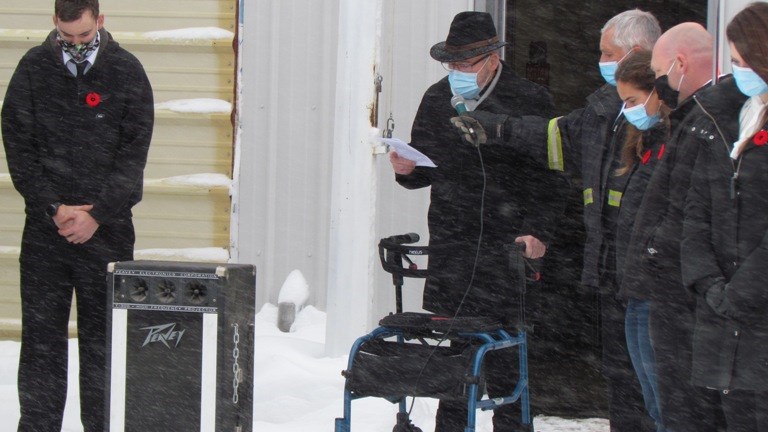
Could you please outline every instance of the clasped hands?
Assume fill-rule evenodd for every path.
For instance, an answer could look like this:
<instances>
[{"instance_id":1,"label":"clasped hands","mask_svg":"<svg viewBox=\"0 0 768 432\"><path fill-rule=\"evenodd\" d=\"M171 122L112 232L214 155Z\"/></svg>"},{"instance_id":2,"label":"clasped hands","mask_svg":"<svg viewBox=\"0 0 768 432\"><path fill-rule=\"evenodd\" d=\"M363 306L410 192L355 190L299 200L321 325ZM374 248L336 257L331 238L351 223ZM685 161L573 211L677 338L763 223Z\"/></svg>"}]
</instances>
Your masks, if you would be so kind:
<instances>
[{"instance_id":1,"label":"clasped hands","mask_svg":"<svg viewBox=\"0 0 768 432\"><path fill-rule=\"evenodd\" d=\"M82 244L90 240L100 225L89 213L93 206L91 205L80 205L76 206L62 205L58 209L56 215L52 218L58 229L58 233L67 240L70 244Z\"/></svg>"}]
</instances>

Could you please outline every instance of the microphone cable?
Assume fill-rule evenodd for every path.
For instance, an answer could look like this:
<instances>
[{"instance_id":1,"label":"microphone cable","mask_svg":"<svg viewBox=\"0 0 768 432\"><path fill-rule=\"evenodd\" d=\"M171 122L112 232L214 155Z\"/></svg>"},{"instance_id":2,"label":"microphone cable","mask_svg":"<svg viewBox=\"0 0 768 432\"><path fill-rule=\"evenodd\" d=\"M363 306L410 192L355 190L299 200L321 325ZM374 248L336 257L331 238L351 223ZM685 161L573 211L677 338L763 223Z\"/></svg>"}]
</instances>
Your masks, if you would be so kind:
<instances>
[{"instance_id":1,"label":"microphone cable","mask_svg":"<svg viewBox=\"0 0 768 432\"><path fill-rule=\"evenodd\" d=\"M484 213L487 184L487 176L482 153L481 146L477 146L477 150L482 176L482 184L479 209L479 230L474 258L469 282L460 302L451 320L448 328L434 346L425 360L420 370L416 380L413 386L414 394L416 390L425 370L431 359L441 345L447 338L453 328L457 318L466 299L473 286L478 264L484 231ZM408 410L408 415L410 416L414 407L416 397L414 395Z\"/></svg>"}]
</instances>

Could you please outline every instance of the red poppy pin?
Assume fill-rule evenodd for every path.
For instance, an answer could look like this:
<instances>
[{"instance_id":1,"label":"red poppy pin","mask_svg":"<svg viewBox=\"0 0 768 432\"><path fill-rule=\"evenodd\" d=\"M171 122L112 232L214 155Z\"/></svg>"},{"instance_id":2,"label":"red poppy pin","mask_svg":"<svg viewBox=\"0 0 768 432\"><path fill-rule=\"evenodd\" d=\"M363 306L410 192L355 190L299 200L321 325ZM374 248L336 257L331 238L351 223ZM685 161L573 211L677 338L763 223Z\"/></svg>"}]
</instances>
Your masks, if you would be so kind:
<instances>
[{"instance_id":1,"label":"red poppy pin","mask_svg":"<svg viewBox=\"0 0 768 432\"><path fill-rule=\"evenodd\" d=\"M768 143L768 133L765 129L761 129L761 130L757 132L753 138L753 141L756 146L762 146Z\"/></svg>"},{"instance_id":2,"label":"red poppy pin","mask_svg":"<svg viewBox=\"0 0 768 432\"><path fill-rule=\"evenodd\" d=\"M642 159L641 160L643 165L646 165L649 161L651 157L652 153L650 149L649 149L642 155Z\"/></svg>"},{"instance_id":3,"label":"red poppy pin","mask_svg":"<svg viewBox=\"0 0 768 432\"><path fill-rule=\"evenodd\" d=\"M87 105L93 108L94 107L98 106L101 102L101 97L98 93L94 92L92 92L87 94L85 100Z\"/></svg>"}]
</instances>

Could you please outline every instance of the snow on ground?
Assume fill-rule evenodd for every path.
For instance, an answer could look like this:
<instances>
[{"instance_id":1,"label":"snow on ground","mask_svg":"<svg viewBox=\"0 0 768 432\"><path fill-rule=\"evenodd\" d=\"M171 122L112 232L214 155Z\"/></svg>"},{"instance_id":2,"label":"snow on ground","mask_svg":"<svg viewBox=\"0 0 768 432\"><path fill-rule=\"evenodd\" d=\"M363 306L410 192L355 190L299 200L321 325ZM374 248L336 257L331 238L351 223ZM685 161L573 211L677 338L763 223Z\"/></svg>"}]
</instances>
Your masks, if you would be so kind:
<instances>
[{"instance_id":1,"label":"snow on ground","mask_svg":"<svg viewBox=\"0 0 768 432\"><path fill-rule=\"evenodd\" d=\"M298 270L293 270L286 278L279 292L278 299L278 304L284 302L292 303L299 309L301 309L309 297L310 292L308 283L301 272Z\"/></svg>"},{"instance_id":2,"label":"snow on ground","mask_svg":"<svg viewBox=\"0 0 768 432\"><path fill-rule=\"evenodd\" d=\"M325 314L312 306L307 306L298 313L292 333L283 333L277 327L277 305L266 304L257 315L255 325L254 432L325 432L334 430L334 418L342 416L344 381L339 371L346 368L347 357L330 358L325 356ZM0 432L15 432L18 416L18 403L16 389L16 374L20 343L12 341L0 341L0 419ZM394 425L397 406L378 398L365 398L352 402L352 432L391 432ZM534 419L536 432L607 432L609 428L606 419L572 420L541 416ZM76 354L70 358L70 383L63 432L82 432L78 417L79 413ZM434 399L417 399L411 417L415 425L427 432L434 430L434 415L437 403ZM491 432L490 413L479 412L476 431ZM70 343L70 353L76 353L77 341L73 339Z\"/></svg>"}]
</instances>

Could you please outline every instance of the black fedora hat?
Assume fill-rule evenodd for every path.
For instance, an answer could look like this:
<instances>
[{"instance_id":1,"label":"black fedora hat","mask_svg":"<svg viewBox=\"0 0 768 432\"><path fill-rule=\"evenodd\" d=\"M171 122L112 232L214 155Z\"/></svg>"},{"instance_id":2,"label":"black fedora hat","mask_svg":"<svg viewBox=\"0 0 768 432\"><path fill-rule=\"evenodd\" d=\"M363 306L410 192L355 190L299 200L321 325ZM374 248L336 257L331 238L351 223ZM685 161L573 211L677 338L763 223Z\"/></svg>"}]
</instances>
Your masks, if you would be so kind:
<instances>
[{"instance_id":1,"label":"black fedora hat","mask_svg":"<svg viewBox=\"0 0 768 432\"><path fill-rule=\"evenodd\" d=\"M431 58L441 62L454 62L474 57L502 47L508 43L499 40L493 20L489 13L468 11L457 14L452 21L446 41L435 44L430 50Z\"/></svg>"}]
</instances>

